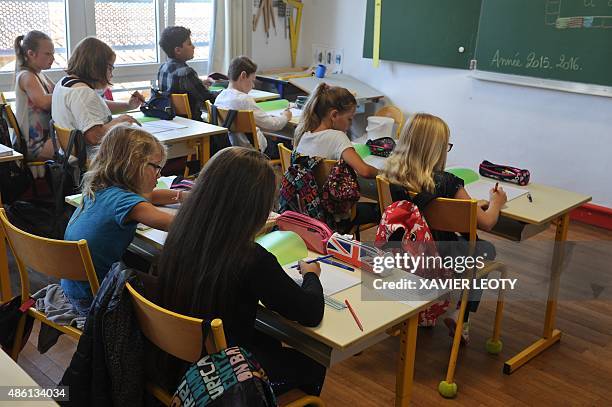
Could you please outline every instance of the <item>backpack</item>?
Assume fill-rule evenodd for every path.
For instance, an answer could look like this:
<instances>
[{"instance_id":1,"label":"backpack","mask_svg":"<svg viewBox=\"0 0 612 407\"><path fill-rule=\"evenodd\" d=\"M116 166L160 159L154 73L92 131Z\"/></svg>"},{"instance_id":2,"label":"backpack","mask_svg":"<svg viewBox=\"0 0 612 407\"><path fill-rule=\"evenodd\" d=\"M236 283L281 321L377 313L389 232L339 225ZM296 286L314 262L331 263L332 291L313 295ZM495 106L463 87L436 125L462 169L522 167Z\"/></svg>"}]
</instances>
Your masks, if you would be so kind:
<instances>
[{"instance_id":1,"label":"backpack","mask_svg":"<svg viewBox=\"0 0 612 407\"><path fill-rule=\"evenodd\" d=\"M300 213L325 222L325 217L314 173L314 169L323 159L316 157L300 156L294 151L291 156L291 164L284 174L281 183L279 202L280 206L279 213L289 210Z\"/></svg>"},{"instance_id":2,"label":"backpack","mask_svg":"<svg viewBox=\"0 0 612 407\"><path fill-rule=\"evenodd\" d=\"M331 169L327 179L322 188L321 202L324 210L329 214L335 218L345 218L350 215L352 209L355 204L360 198L360 189L355 171L341 158Z\"/></svg>"},{"instance_id":3,"label":"backpack","mask_svg":"<svg viewBox=\"0 0 612 407\"><path fill-rule=\"evenodd\" d=\"M253 357L251 353L240 347L234 346L213 354L204 356L197 362L188 368L173 396L170 406L177 407L229 406L233 407L248 406L259 407L276 406L277 404L272 388L265 372L261 366Z\"/></svg>"},{"instance_id":4,"label":"backpack","mask_svg":"<svg viewBox=\"0 0 612 407\"><path fill-rule=\"evenodd\" d=\"M400 200L388 206L382 216L376 235L375 241L380 248L389 241L401 241L401 251L406 252L413 256L439 256L430 228L415 203L404 200ZM450 303L448 300L440 300L419 314L419 326L434 326L438 317L446 312ZM428 279L447 279L455 277L453 271L445 268L426 268L422 267L415 271L416 275Z\"/></svg>"},{"instance_id":5,"label":"backpack","mask_svg":"<svg viewBox=\"0 0 612 407\"><path fill-rule=\"evenodd\" d=\"M0 187L3 203L11 203L20 198L29 188L33 182L33 177L28 166L16 161L9 161L11 162L0 163ZM0 103L0 143L12 149L13 147L8 126L8 119L6 109L6 105ZM16 140L18 148L14 149L24 155L24 160L27 160L27 146L24 140Z\"/></svg>"},{"instance_id":6,"label":"backpack","mask_svg":"<svg viewBox=\"0 0 612 407\"><path fill-rule=\"evenodd\" d=\"M172 120L176 115L171 100L169 92L161 92L159 89L151 88L151 95L148 101L147 101L141 105L140 110L145 116L158 118L162 120Z\"/></svg>"}]
</instances>

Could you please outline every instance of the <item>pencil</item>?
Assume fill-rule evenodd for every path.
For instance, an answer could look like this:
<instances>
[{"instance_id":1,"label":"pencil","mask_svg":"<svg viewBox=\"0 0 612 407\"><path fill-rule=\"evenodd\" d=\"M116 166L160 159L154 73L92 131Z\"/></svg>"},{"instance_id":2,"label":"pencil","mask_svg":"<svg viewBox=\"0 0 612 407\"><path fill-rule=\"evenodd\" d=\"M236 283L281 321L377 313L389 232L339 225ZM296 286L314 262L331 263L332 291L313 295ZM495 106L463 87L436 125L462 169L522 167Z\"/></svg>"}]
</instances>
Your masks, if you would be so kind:
<instances>
[{"instance_id":1,"label":"pencil","mask_svg":"<svg viewBox=\"0 0 612 407\"><path fill-rule=\"evenodd\" d=\"M361 331L363 332L364 330L362 325L354 310L348 301L348 299L345 299L345 303L347 306L351 314L358 326Z\"/></svg>"},{"instance_id":2,"label":"pencil","mask_svg":"<svg viewBox=\"0 0 612 407\"><path fill-rule=\"evenodd\" d=\"M494 188L494 192L497 192L498 191L498 187L499 183L497 181Z\"/></svg>"},{"instance_id":3,"label":"pencil","mask_svg":"<svg viewBox=\"0 0 612 407\"><path fill-rule=\"evenodd\" d=\"M333 255L330 254L330 255L321 256L317 258L306 261L305 263L308 264L322 260L332 257ZM290 268L297 268L299 265L299 263L295 265Z\"/></svg>"}]
</instances>

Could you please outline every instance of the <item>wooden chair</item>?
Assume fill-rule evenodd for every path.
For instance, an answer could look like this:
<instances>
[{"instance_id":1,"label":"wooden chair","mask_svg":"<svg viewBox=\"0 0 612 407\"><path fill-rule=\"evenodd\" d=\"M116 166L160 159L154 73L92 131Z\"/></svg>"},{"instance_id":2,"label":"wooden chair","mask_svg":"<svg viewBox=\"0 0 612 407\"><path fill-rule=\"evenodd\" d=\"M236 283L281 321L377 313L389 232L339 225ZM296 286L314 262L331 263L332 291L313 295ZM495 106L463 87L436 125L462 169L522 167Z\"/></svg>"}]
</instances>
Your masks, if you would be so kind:
<instances>
[{"instance_id":1,"label":"wooden chair","mask_svg":"<svg viewBox=\"0 0 612 407\"><path fill-rule=\"evenodd\" d=\"M192 119L193 117L189 101L188 94L178 94L174 93L170 95L171 103L176 115L189 119ZM198 158L200 153L197 146L195 148L195 153L191 154L187 156L187 162L192 161ZM189 176L189 168L186 164L184 171L184 177Z\"/></svg>"},{"instance_id":2,"label":"wooden chair","mask_svg":"<svg viewBox=\"0 0 612 407\"><path fill-rule=\"evenodd\" d=\"M177 115L188 119L192 119L192 114L188 98L188 94L176 94L174 93L170 95L171 103L176 114Z\"/></svg>"},{"instance_id":3,"label":"wooden chair","mask_svg":"<svg viewBox=\"0 0 612 407\"><path fill-rule=\"evenodd\" d=\"M21 143L25 143L25 139L23 134L19 126L15 115L10 104L7 101L3 93L0 91L0 99L1 103L5 105L5 109L8 121L9 128L12 128L15 134L15 138ZM44 162L40 161L29 161L28 159L27 165L30 166L44 167ZM23 146L22 150L25 152L26 160L28 157L27 150L27 146ZM38 171L35 172L38 173Z\"/></svg>"},{"instance_id":4,"label":"wooden chair","mask_svg":"<svg viewBox=\"0 0 612 407\"><path fill-rule=\"evenodd\" d=\"M318 186L321 190L325 183L333 166L336 164L337 160L323 160L314 170L314 175ZM280 163L283 173L289 168L291 155L292 151L286 147L281 142L278 146L279 151ZM354 234L357 240L360 240L360 232L378 226L378 223L370 223L357 226L354 226L350 233ZM353 219L356 214L356 208L354 205L351 215Z\"/></svg>"},{"instance_id":5,"label":"wooden chair","mask_svg":"<svg viewBox=\"0 0 612 407\"><path fill-rule=\"evenodd\" d=\"M221 319L212 319L211 324L211 333L203 339L202 328L203 320L176 313L159 306L145 298L127 282L126 287L129 291L139 325L145 337L158 348L165 352L189 363L196 363L201 357L203 343L207 354L213 354L227 348L227 344ZM168 407L171 403L172 396L159 386L149 382L146 386L148 391L162 403ZM290 404L295 407L307 404Z\"/></svg>"},{"instance_id":6,"label":"wooden chair","mask_svg":"<svg viewBox=\"0 0 612 407\"><path fill-rule=\"evenodd\" d=\"M423 215L431 229L440 231L461 233L469 235L469 255L473 254L475 250L477 237L477 201L473 199L468 200L443 198L437 198L428 204L424 211ZM463 290L461 300L461 305L459 313L446 377L446 381L441 381L438 388L440 394L446 397L454 397L458 391L454 378L463 325L463 319L468 301L469 290ZM486 348L489 353L496 354L501 352L503 346L500 337L501 321L503 309L503 290L499 290L492 338L486 341ZM390 182L381 176L376 177L379 201L382 213L393 202L391 197ZM476 272L473 277L478 279L494 271L499 271L502 278L506 278L506 266L498 261L486 261L484 267ZM410 193L413 197L417 193Z\"/></svg>"},{"instance_id":7,"label":"wooden chair","mask_svg":"<svg viewBox=\"0 0 612 407\"><path fill-rule=\"evenodd\" d=\"M86 240L72 241L56 240L36 236L19 229L9 222L4 209L0 209L0 223L16 262L20 276L22 303L26 302L30 297L30 288L28 272L28 268L57 279L67 279L79 281L88 281L94 296L100 288ZM26 313L39 321L56 329L76 339L81 336L82 331L70 326L59 325L47 319L46 315L31 306ZM11 356L16 361L21 347L26 318L25 313L19 321Z\"/></svg>"},{"instance_id":8,"label":"wooden chair","mask_svg":"<svg viewBox=\"0 0 612 407\"><path fill-rule=\"evenodd\" d=\"M395 106L391 105L383 107L376 112L373 116L379 116L392 118L397 126L396 133L396 138L400 138L399 137L404 121L404 116L401 110Z\"/></svg>"}]
</instances>

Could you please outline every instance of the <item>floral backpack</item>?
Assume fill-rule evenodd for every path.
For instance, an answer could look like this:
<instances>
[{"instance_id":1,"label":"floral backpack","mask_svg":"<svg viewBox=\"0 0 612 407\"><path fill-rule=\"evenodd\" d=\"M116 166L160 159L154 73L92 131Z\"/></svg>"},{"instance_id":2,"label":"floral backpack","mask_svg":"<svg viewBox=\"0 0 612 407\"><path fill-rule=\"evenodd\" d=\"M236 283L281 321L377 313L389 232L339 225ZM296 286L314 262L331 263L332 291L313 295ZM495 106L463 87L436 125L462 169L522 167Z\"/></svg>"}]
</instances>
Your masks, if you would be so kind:
<instances>
[{"instance_id":1,"label":"floral backpack","mask_svg":"<svg viewBox=\"0 0 612 407\"><path fill-rule=\"evenodd\" d=\"M402 199L388 206L383 214L377 231L375 240L378 246L383 246L385 242L401 241L401 251L406 252L413 256L438 256L438 252L429 227L416 204ZM451 303L447 300L440 300L419 314L419 326L434 326L438 317L445 313ZM419 268L414 274L427 279L446 279L453 278L453 271L445 268Z\"/></svg>"},{"instance_id":2,"label":"floral backpack","mask_svg":"<svg viewBox=\"0 0 612 407\"><path fill-rule=\"evenodd\" d=\"M291 164L284 174L281 182L279 202L279 213L289 210L303 214L325 222L325 214L320 200L319 190L313 170L323 159L316 157L300 156L294 151L291 156Z\"/></svg>"},{"instance_id":3,"label":"floral backpack","mask_svg":"<svg viewBox=\"0 0 612 407\"><path fill-rule=\"evenodd\" d=\"M353 207L360 198L360 189L355 171L341 158L332 168L324 185L321 198L321 202L324 210L330 215L335 218L345 218L350 214Z\"/></svg>"}]
</instances>

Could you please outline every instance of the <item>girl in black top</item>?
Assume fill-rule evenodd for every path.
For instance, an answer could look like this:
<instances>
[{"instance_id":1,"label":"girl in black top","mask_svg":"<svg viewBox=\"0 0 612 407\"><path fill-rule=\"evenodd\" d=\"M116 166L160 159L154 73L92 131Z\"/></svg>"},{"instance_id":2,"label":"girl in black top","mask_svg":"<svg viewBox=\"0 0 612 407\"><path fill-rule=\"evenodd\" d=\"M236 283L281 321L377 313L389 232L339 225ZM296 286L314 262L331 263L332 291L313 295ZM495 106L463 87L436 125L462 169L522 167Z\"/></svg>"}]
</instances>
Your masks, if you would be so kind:
<instances>
[{"instance_id":1,"label":"girl in black top","mask_svg":"<svg viewBox=\"0 0 612 407\"><path fill-rule=\"evenodd\" d=\"M276 189L275 174L266 157L258 151L240 147L229 147L217 153L202 170L190 195L180 209L169 232L159 263L160 277L159 304L178 313L208 320L219 317L223 322L228 344L242 346L252 352L268 374L277 395L297 387L310 394L319 395L325 375L324 367L293 349L282 347L279 342L256 331L254 325L259 302L287 318L308 326L317 326L322 320L324 309L323 291L319 279L320 269L317 263L299 263L303 281L301 288L286 274L273 255L254 242L255 235L263 227L272 208ZM169 363L166 383L172 386L178 382L180 371L176 363Z\"/></svg>"},{"instance_id":2,"label":"girl in black top","mask_svg":"<svg viewBox=\"0 0 612 407\"><path fill-rule=\"evenodd\" d=\"M407 191L428 194L438 197L461 199L471 199L464 187L463 180L445 171L447 154L454 144L449 143L450 131L447 124L441 118L425 113L416 113L410 120L408 125L402 130L399 141L393 153L387 161L383 175L391 184L392 200L410 200ZM498 187L496 191L491 188L489 201L479 201L477 212L478 228L489 231L497 222L500 211L507 199L502 187ZM432 234L436 242L441 256L456 254L462 238L453 233L436 231L432 230ZM474 312L478 304L477 298L470 297L476 301L470 301L467 307L463 327L463 336L466 343L469 337L469 312ZM481 241L477 245L477 249L495 253L494 246L487 242ZM448 317L445 322L454 333L455 320ZM494 257L494 253L487 258Z\"/></svg>"}]
</instances>

